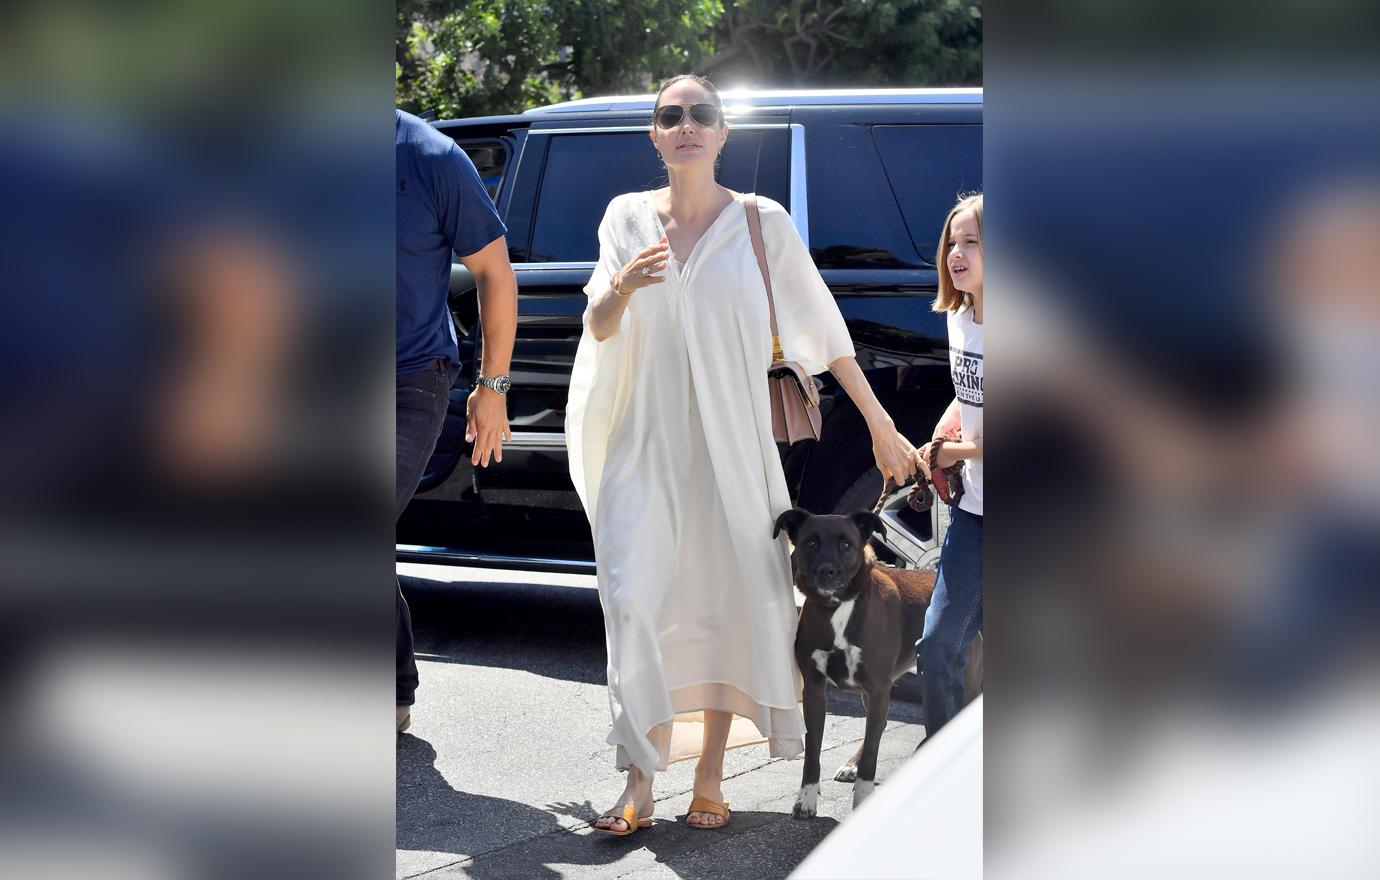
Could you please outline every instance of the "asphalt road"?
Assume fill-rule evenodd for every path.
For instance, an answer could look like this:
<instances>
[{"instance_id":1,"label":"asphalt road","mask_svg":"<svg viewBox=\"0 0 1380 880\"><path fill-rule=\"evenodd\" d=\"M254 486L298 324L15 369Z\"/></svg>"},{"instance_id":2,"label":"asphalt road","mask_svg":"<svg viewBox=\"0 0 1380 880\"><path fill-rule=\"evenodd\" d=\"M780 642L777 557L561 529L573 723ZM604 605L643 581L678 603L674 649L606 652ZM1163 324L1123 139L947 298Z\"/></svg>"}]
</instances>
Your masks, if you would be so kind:
<instances>
[{"instance_id":1,"label":"asphalt road","mask_svg":"<svg viewBox=\"0 0 1380 880\"><path fill-rule=\"evenodd\" d=\"M410 730L398 739L396 837L398 878L596 878L714 880L783 878L851 812L852 785L832 781L833 771L854 752L864 733L861 701L851 694L830 693L818 818L796 822L789 815L800 781L801 762L769 759L766 745L745 746L727 753L724 792L734 811L731 825L721 831L696 830L680 822L690 802L694 761L673 764L655 780L655 825L624 839L592 834L589 826L623 789L623 776L613 768L613 748L605 743L609 725L602 617L592 578L398 565L412 611L421 681ZM923 738L922 713L911 689L901 684L894 695L877 774L882 783Z\"/></svg>"}]
</instances>

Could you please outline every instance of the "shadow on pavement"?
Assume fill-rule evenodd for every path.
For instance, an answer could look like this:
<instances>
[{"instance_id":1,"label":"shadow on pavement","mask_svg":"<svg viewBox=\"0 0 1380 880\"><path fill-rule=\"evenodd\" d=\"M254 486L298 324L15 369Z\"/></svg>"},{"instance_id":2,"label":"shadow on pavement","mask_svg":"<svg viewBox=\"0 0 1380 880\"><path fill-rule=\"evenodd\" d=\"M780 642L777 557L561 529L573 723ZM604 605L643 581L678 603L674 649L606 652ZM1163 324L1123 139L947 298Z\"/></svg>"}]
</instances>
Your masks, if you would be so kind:
<instances>
[{"instance_id":1,"label":"shadow on pavement","mask_svg":"<svg viewBox=\"0 0 1380 880\"><path fill-rule=\"evenodd\" d=\"M504 799L472 794L454 789L435 767L436 751L429 742L408 734L399 737L397 753L396 797L399 804L408 804L411 821L396 826L396 848L463 855L493 849L496 841L521 840L536 834L557 830L556 820L544 810Z\"/></svg>"},{"instance_id":2,"label":"shadow on pavement","mask_svg":"<svg viewBox=\"0 0 1380 880\"><path fill-rule=\"evenodd\" d=\"M589 874L635 873L658 866L684 880L720 880L727 877L784 878L839 823L828 816L801 823L790 818L789 812L734 811L732 826L721 831L698 830L682 824L666 802L659 804L653 827L619 839L561 826L562 817L591 824L601 811L589 802L535 804L464 791L464 780L448 781L437 766L436 746L413 735L403 735L398 739L396 795L399 813L408 817L397 826L396 845L399 850L453 855L447 866L420 867L439 876L463 876L491 880L556 880L580 866ZM503 583L450 583L405 577L400 580L412 610L416 650L425 661L524 671L553 680L603 686L606 662L602 613L596 592L573 587ZM832 716L860 718L864 713L858 696L830 689L827 709ZM923 717L920 706L897 697L893 696L890 719L918 723Z\"/></svg>"},{"instance_id":3,"label":"shadow on pavement","mask_svg":"<svg viewBox=\"0 0 1380 880\"><path fill-rule=\"evenodd\" d=\"M407 734L399 739L397 797L425 808L413 813L427 818L397 829L396 845L398 849L455 854L457 860L476 853L472 861L456 867L466 876L484 880L559 880L566 865L589 867L619 863L641 849L684 880L716 880L741 874L750 861L752 877L762 880L785 876L839 823L826 817L799 823L780 812L734 811L731 826L723 831L700 831L684 825L678 816L656 815L652 827L622 838L572 832L558 824L558 814L591 824L600 813L589 803L556 803L540 808L511 800L467 793L453 788L435 767L436 752L429 742ZM762 857L769 851L775 853L765 862Z\"/></svg>"},{"instance_id":4,"label":"shadow on pavement","mask_svg":"<svg viewBox=\"0 0 1380 880\"><path fill-rule=\"evenodd\" d=\"M412 613L415 651L429 661L517 669L550 678L589 684L605 684L607 664L602 614L597 593L589 589L535 584L488 583L456 584L402 576L399 580Z\"/></svg>"},{"instance_id":5,"label":"shadow on pavement","mask_svg":"<svg viewBox=\"0 0 1380 880\"><path fill-rule=\"evenodd\" d=\"M402 576L399 580L412 612L416 650L426 661L524 670L547 678L599 685L605 684L607 664L602 613L597 594L592 590L550 585L472 582L459 584ZM889 717L895 720L919 722L916 687L897 684ZM859 696L831 688L828 697L828 713L843 717L865 717Z\"/></svg>"},{"instance_id":6,"label":"shadow on pavement","mask_svg":"<svg viewBox=\"0 0 1380 880\"><path fill-rule=\"evenodd\" d=\"M823 838L839 824L828 818L799 823L780 813L735 812L730 827L722 831L697 831L686 826L676 817L657 816L652 826L627 837L612 837L589 833L557 835L490 853L465 866L465 875L480 880L560 879L571 866L593 867L623 863L619 873L636 873L648 866L646 856L683 880L722 880L733 877L751 877L755 880L779 880L786 877ZM586 804L580 809L580 818L592 823L598 813ZM790 844L783 847L783 838L790 838Z\"/></svg>"}]
</instances>

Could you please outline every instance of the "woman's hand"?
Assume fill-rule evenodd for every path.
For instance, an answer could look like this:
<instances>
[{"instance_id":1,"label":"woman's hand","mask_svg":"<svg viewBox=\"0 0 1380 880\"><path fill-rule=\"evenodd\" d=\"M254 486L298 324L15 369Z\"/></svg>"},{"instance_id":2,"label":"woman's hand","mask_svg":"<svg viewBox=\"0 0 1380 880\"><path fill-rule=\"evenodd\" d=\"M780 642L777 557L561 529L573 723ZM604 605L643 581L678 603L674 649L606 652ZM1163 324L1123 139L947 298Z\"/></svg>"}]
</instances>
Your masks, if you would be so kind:
<instances>
[{"instance_id":1,"label":"woman's hand","mask_svg":"<svg viewBox=\"0 0 1380 880\"><path fill-rule=\"evenodd\" d=\"M591 302L586 313L586 321L596 341L603 342L617 333L628 303L635 290L664 281L664 276L655 274L665 269L670 252L669 245L664 235L658 242L644 249L612 276L609 288L597 294Z\"/></svg>"},{"instance_id":2,"label":"woman's hand","mask_svg":"<svg viewBox=\"0 0 1380 880\"><path fill-rule=\"evenodd\" d=\"M615 293L623 297L629 297L637 290L650 285L660 283L665 280L665 276L654 274L666 270L670 247L664 235L658 242L640 252L617 272L611 280L611 285Z\"/></svg>"},{"instance_id":3,"label":"woman's hand","mask_svg":"<svg viewBox=\"0 0 1380 880\"><path fill-rule=\"evenodd\" d=\"M884 478L891 477L898 486L903 485L916 473L915 448L906 438L891 426L887 425L873 430L872 434L874 459Z\"/></svg>"},{"instance_id":4,"label":"woman's hand","mask_svg":"<svg viewBox=\"0 0 1380 880\"><path fill-rule=\"evenodd\" d=\"M933 482L932 473L928 463L932 442L923 445L915 451L914 456L917 478L922 477L925 481Z\"/></svg>"}]
</instances>

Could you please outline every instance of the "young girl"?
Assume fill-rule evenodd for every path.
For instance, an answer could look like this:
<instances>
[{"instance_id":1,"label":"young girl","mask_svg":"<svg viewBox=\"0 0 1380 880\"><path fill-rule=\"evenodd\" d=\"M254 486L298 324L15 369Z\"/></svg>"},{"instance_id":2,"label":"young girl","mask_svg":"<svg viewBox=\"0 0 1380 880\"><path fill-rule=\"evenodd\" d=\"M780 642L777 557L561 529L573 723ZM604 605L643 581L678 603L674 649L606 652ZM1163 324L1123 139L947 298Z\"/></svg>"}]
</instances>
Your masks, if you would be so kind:
<instances>
[{"instance_id":1,"label":"young girl","mask_svg":"<svg viewBox=\"0 0 1380 880\"><path fill-rule=\"evenodd\" d=\"M941 444L936 463L942 469L963 460L962 479L964 491L958 505L951 508L951 521L943 544L936 583L921 639L916 643L918 670L923 688L927 736L933 736L964 704L963 668L968 645L982 626L983 436L983 322L982 194L961 197L946 219L937 254L939 290L933 309L947 314L952 379L956 396L936 426L932 441L917 452L918 465L927 478L930 447L941 435L958 430L962 441Z\"/></svg>"}]
</instances>

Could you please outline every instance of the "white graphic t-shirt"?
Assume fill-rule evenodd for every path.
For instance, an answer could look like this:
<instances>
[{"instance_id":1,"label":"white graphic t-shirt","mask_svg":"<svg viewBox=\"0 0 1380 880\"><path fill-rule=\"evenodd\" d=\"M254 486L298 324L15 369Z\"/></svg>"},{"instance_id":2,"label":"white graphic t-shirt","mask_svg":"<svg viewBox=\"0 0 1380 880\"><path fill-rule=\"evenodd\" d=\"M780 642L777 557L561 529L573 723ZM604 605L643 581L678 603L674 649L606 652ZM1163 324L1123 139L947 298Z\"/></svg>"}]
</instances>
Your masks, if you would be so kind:
<instances>
[{"instance_id":1,"label":"white graphic t-shirt","mask_svg":"<svg viewBox=\"0 0 1380 880\"><path fill-rule=\"evenodd\" d=\"M955 312L948 312L948 330L952 381L959 404L962 436L965 441L979 440L983 438L983 325L973 320L971 308L966 306ZM964 493L959 504L960 509L979 516L983 515L983 459L967 459L962 470Z\"/></svg>"}]
</instances>

